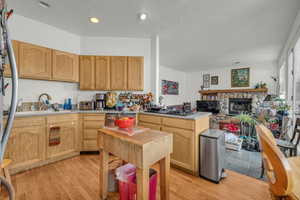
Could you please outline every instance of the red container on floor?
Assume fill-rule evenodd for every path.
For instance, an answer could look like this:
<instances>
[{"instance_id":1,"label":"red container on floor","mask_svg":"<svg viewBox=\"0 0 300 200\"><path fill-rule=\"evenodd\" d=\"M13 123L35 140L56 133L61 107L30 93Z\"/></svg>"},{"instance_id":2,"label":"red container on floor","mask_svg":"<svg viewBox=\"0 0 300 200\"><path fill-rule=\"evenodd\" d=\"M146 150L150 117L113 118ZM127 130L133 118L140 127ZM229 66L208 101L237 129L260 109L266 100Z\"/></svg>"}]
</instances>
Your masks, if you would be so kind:
<instances>
[{"instance_id":1,"label":"red container on floor","mask_svg":"<svg viewBox=\"0 0 300 200\"><path fill-rule=\"evenodd\" d=\"M125 174L122 175L123 180L119 180L119 186L120 200L136 200L137 187L136 180L136 175L135 171L136 169L134 166L134 170L131 164L120 167L121 169L122 167L124 168L118 171ZM157 177L157 172L153 169L149 169L149 200L156 200Z\"/></svg>"}]
</instances>

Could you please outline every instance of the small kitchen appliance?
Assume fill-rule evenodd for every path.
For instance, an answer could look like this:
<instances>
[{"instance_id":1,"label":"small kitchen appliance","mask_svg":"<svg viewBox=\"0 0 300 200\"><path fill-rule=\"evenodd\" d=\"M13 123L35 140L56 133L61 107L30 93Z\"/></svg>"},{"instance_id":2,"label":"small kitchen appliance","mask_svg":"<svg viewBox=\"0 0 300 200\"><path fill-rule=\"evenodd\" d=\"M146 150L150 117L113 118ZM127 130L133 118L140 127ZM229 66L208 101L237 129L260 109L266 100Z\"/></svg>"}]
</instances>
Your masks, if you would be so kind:
<instances>
[{"instance_id":1,"label":"small kitchen appliance","mask_svg":"<svg viewBox=\"0 0 300 200\"><path fill-rule=\"evenodd\" d=\"M202 134L201 134L199 138L200 142L199 143L200 145L199 149L200 153L199 163L200 169L200 176L207 179L217 183L221 180L221 178L225 177L224 163L225 145L225 135L223 131L215 129L209 129Z\"/></svg>"},{"instance_id":2,"label":"small kitchen appliance","mask_svg":"<svg viewBox=\"0 0 300 200\"><path fill-rule=\"evenodd\" d=\"M97 110L101 110L105 109L106 103L106 94L104 93L96 93L95 98L95 109Z\"/></svg>"},{"instance_id":3,"label":"small kitchen appliance","mask_svg":"<svg viewBox=\"0 0 300 200\"><path fill-rule=\"evenodd\" d=\"M81 101L79 104L79 110L94 110L94 102L92 101Z\"/></svg>"}]
</instances>

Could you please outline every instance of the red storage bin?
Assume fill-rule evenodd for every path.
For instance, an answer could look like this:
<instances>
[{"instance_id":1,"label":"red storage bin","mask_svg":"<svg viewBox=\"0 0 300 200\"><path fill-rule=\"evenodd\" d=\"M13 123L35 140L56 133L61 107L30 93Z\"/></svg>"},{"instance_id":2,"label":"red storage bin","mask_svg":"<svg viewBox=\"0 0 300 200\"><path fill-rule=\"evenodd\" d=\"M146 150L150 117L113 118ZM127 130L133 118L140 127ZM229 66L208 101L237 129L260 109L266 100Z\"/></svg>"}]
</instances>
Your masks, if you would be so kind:
<instances>
[{"instance_id":1,"label":"red storage bin","mask_svg":"<svg viewBox=\"0 0 300 200\"><path fill-rule=\"evenodd\" d=\"M119 186L120 200L136 200L137 187L136 182L136 167L131 164L127 164L117 169L116 174L117 172L117 178L119 181ZM149 169L149 200L156 200L157 177L157 172L153 169Z\"/></svg>"}]
</instances>

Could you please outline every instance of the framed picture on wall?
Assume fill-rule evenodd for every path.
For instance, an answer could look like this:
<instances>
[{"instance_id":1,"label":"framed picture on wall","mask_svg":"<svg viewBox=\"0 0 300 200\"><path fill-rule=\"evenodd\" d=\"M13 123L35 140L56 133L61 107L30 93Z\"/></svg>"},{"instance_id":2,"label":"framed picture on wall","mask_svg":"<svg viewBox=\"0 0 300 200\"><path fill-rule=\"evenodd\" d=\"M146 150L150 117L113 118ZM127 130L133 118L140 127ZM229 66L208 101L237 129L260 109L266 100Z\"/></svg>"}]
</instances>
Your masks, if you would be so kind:
<instances>
[{"instance_id":1,"label":"framed picture on wall","mask_svg":"<svg viewBox=\"0 0 300 200\"><path fill-rule=\"evenodd\" d=\"M249 87L250 85L250 68L240 68L238 69L232 69L231 72L231 87Z\"/></svg>"},{"instance_id":2,"label":"framed picture on wall","mask_svg":"<svg viewBox=\"0 0 300 200\"><path fill-rule=\"evenodd\" d=\"M206 88L210 88L210 74L204 74L203 77L203 87Z\"/></svg>"},{"instance_id":3,"label":"framed picture on wall","mask_svg":"<svg viewBox=\"0 0 300 200\"><path fill-rule=\"evenodd\" d=\"M165 95L178 95L179 93L179 83L174 81L162 80L162 94Z\"/></svg>"},{"instance_id":4,"label":"framed picture on wall","mask_svg":"<svg viewBox=\"0 0 300 200\"><path fill-rule=\"evenodd\" d=\"M211 76L211 85L218 85L219 81L219 77L217 76Z\"/></svg>"}]
</instances>

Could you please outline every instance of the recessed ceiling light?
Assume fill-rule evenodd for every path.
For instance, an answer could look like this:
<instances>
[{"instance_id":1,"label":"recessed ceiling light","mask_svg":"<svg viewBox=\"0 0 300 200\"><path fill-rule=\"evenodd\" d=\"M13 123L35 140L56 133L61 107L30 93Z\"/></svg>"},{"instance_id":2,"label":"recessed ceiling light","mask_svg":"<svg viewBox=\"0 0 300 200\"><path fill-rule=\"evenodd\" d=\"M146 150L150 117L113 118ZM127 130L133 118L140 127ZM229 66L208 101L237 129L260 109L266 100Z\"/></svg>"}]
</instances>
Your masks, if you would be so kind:
<instances>
[{"instance_id":1,"label":"recessed ceiling light","mask_svg":"<svg viewBox=\"0 0 300 200\"><path fill-rule=\"evenodd\" d=\"M99 19L95 17L91 17L90 20L90 22L95 23L99 23Z\"/></svg>"},{"instance_id":2,"label":"recessed ceiling light","mask_svg":"<svg viewBox=\"0 0 300 200\"><path fill-rule=\"evenodd\" d=\"M234 64L237 64L235 65L242 63L239 61L235 61Z\"/></svg>"},{"instance_id":3,"label":"recessed ceiling light","mask_svg":"<svg viewBox=\"0 0 300 200\"><path fill-rule=\"evenodd\" d=\"M139 13L138 17L141 21L145 21L147 19L148 15L147 13L141 12L143 13Z\"/></svg>"},{"instance_id":4,"label":"recessed ceiling light","mask_svg":"<svg viewBox=\"0 0 300 200\"><path fill-rule=\"evenodd\" d=\"M50 8L51 7L50 4L47 3L43 1L39 1L39 5L44 8Z\"/></svg>"}]
</instances>

